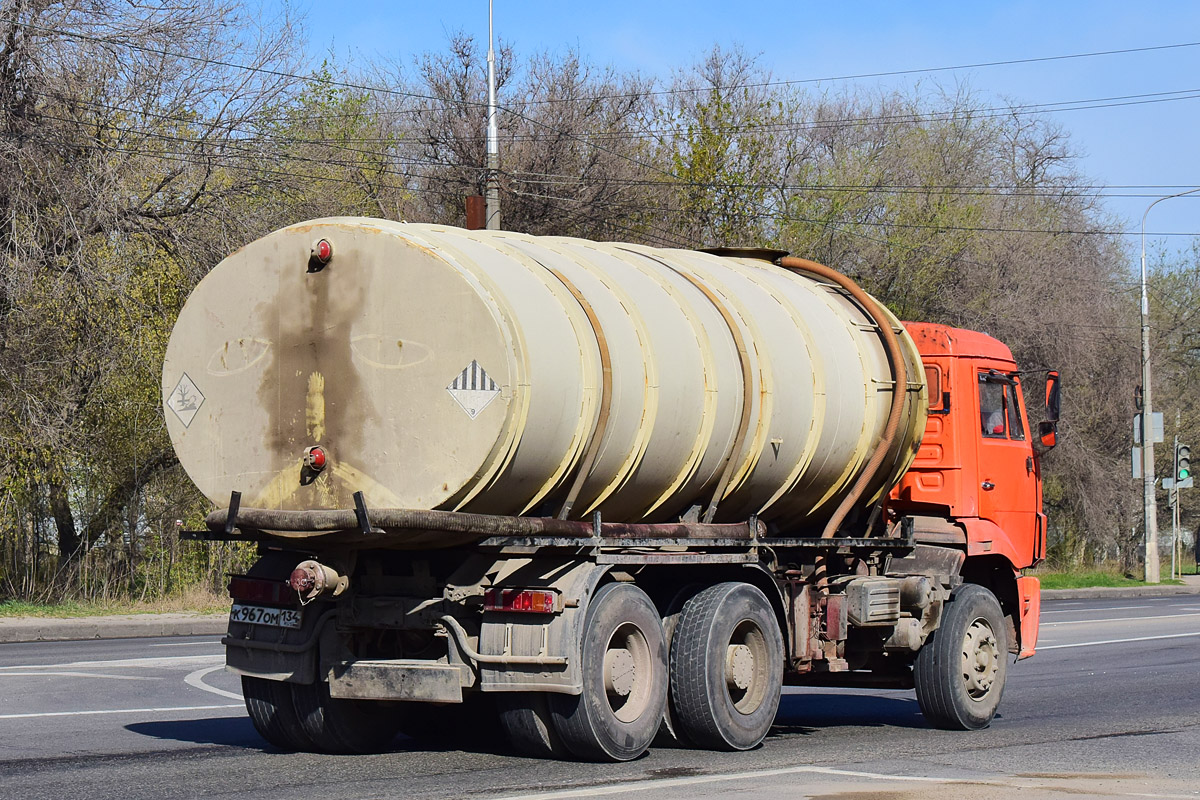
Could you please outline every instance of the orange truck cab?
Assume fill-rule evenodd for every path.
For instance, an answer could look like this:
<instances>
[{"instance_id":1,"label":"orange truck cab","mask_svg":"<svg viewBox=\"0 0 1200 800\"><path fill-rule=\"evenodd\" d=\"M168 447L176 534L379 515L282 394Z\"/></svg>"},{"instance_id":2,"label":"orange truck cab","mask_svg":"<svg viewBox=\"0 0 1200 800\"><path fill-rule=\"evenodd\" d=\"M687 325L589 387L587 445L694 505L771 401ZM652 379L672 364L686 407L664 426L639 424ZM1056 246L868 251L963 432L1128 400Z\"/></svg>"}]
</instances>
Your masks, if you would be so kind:
<instances>
[{"instance_id":1,"label":"orange truck cab","mask_svg":"<svg viewBox=\"0 0 1200 800\"><path fill-rule=\"evenodd\" d=\"M922 356L930 406L926 432L911 468L888 496L889 514L912 518L916 543L964 550L963 579L989 587L1000 601L1012 627L1011 634L1020 659L1033 655L1036 646L1041 589L1037 577L1021 575L1023 570L1036 566L1046 554L1046 518L1042 510L1041 456L1054 444L1059 398L1058 372L1047 372L1045 420L1031 431L1022 386L1023 377L1008 346L986 334L927 323L905 323Z\"/></svg>"}]
</instances>

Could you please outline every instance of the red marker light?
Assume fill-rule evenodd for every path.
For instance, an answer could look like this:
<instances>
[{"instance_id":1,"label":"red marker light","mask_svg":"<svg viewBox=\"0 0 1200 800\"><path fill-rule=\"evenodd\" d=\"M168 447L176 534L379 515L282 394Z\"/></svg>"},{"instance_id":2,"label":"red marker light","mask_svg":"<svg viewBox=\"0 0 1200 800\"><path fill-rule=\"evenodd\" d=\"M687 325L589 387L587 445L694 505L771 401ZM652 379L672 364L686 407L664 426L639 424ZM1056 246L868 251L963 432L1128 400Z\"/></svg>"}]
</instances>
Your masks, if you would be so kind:
<instances>
[{"instance_id":1,"label":"red marker light","mask_svg":"<svg viewBox=\"0 0 1200 800\"><path fill-rule=\"evenodd\" d=\"M558 593L552 590L514 589L491 588L486 590L484 598L484 611L499 611L548 614L552 614L562 610L562 606Z\"/></svg>"},{"instance_id":2,"label":"red marker light","mask_svg":"<svg viewBox=\"0 0 1200 800\"><path fill-rule=\"evenodd\" d=\"M313 248L313 253L318 261L323 264L327 264L332 257L332 248L330 242L325 239L320 239Z\"/></svg>"},{"instance_id":3,"label":"red marker light","mask_svg":"<svg viewBox=\"0 0 1200 800\"><path fill-rule=\"evenodd\" d=\"M303 458L303 465L318 472L325 468L327 464L327 456L324 450L318 446L312 446L305 450Z\"/></svg>"}]
</instances>

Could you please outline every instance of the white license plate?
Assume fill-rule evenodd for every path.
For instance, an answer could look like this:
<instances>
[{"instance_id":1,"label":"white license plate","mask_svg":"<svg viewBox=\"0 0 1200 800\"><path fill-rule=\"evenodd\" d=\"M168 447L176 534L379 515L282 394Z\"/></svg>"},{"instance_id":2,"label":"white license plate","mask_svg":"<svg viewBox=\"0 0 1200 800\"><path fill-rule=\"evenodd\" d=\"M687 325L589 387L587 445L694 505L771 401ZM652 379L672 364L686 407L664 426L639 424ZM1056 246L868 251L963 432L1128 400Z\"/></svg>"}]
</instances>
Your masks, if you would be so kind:
<instances>
[{"instance_id":1,"label":"white license plate","mask_svg":"<svg viewBox=\"0 0 1200 800\"><path fill-rule=\"evenodd\" d=\"M285 609L237 604L232 605L230 620L236 622L290 628L299 628L301 624L301 612L294 609Z\"/></svg>"}]
</instances>

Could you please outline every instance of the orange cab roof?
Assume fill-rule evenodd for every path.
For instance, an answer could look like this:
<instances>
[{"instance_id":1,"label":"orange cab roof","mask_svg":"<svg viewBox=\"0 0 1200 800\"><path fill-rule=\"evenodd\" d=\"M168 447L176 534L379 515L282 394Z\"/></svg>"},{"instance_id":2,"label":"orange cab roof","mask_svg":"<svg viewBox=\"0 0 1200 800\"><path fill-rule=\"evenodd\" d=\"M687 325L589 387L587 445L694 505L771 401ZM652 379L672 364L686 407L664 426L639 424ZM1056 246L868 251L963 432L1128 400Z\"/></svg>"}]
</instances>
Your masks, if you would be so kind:
<instances>
[{"instance_id":1,"label":"orange cab roof","mask_svg":"<svg viewBox=\"0 0 1200 800\"><path fill-rule=\"evenodd\" d=\"M938 324L913 322L903 322L906 328L915 341L919 352L923 355L938 355L986 358L1015 362L1010 348L1000 341L986 334Z\"/></svg>"}]
</instances>

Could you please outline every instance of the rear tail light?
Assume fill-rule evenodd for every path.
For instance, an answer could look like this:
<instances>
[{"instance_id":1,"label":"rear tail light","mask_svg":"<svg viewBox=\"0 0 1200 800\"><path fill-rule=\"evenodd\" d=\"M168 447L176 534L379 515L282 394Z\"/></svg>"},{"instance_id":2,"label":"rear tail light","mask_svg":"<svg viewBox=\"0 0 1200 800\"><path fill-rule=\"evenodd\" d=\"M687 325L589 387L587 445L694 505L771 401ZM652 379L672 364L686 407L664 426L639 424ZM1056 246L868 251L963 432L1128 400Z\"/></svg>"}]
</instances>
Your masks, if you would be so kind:
<instances>
[{"instance_id":1,"label":"rear tail light","mask_svg":"<svg viewBox=\"0 0 1200 800\"><path fill-rule=\"evenodd\" d=\"M298 595L288 584L286 580L275 580L233 575L230 579L228 587L230 596L237 601L258 604L280 606L294 606L298 604Z\"/></svg>"},{"instance_id":2,"label":"rear tail light","mask_svg":"<svg viewBox=\"0 0 1200 800\"><path fill-rule=\"evenodd\" d=\"M559 593L553 590L531 589L508 589L493 588L486 590L484 597L484 611L497 611L550 614L561 611L563 606Z\"/></svg>"}]
</instances>

